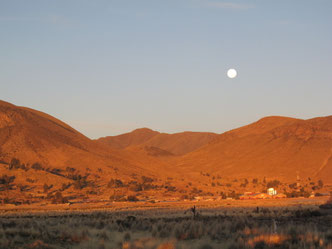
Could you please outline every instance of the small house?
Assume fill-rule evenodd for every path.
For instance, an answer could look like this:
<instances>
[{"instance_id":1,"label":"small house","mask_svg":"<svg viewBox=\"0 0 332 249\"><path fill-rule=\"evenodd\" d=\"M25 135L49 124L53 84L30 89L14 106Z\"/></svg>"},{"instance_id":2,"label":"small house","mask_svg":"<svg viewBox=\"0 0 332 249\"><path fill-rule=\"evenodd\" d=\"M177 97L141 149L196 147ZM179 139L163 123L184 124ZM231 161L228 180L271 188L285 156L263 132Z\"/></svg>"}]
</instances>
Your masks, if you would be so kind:
<instances>
[{"instance_id":1,"label":"small house","mask_svg":"<svg viewBox=\"0 0 332 249\"><path fill-rule=\"evenodd\" d=\"M273 188L269 188L267 191L267 194L271 196L277 195L277 191Z\"/></svg>"}]
</instances>

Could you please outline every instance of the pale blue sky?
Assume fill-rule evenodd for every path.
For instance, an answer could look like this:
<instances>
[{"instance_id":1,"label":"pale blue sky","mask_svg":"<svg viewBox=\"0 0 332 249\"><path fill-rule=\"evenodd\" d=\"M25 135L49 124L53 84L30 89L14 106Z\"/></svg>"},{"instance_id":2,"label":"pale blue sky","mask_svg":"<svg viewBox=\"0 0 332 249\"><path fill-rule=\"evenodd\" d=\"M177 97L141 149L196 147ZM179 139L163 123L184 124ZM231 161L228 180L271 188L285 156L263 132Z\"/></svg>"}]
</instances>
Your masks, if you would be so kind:
<instances>
[{"instance_id":1,"label":"pale blue sky","mask_svg":"<svg viewBox=\"0 0 332 249\"><path fill-rule=\"evenodd\" d=\"M267 115L279 115L303 118L332 115L332 0L255 0L251 1L193 0L51 0L0 0L0 99L46 112L64 121L91 138L122 133L142 126L165 132L179 132L184 130L221 132L247 124ZM226 77L226 70L231 67L238 69L238 78L231 80Z\"/></svg>"}]
</instances>

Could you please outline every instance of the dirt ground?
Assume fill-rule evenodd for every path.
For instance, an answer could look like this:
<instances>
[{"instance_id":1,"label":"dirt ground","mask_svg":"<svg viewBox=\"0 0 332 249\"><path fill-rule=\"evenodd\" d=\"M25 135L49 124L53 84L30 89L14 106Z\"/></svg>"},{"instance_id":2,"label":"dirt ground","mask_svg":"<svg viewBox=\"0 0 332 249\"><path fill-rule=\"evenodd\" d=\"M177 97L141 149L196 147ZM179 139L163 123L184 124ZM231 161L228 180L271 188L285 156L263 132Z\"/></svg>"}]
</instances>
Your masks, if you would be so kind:
<instances>
[{"instance_id":1,"label":"dirt ground","mask_svg":"<svg viewBox=\"0 0 332 249\"><path fill-rule=\"evenodd\" d=\"M165 202L152 203L148 202L108 202L86 203L64 204L39 204L21 205L17 206L10 204L0 206L0 215L2 214L27 212L31 213L48 212L55 212L96 211L119 211L142 210L187 210L195 205L197 208L202 210L207 209L227 209L238 208L277 207L287 207L291 208L308 207L316 207L327 202L330 197L316 197L314 198L291 198L275 199L253 200L233 200L205 201L187 201Z\"/></svg>"}]
</instances>

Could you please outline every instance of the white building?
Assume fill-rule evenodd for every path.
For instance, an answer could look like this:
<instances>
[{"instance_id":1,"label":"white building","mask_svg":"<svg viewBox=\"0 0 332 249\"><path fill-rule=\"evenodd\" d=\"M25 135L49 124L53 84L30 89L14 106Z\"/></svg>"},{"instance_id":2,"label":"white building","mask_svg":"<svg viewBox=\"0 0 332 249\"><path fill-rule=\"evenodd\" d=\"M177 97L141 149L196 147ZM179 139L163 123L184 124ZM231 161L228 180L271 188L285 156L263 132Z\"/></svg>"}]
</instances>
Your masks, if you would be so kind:
<instances>
[{"instance_id":1,"label":"white building","mask_svg":"<svg viewBox=\"0 0 332 249\"><path fill-rule=\"evenodd\" d=\"M270 188L267 190L267 194L273 196L277 194L277 192L274 188Z\"/></svg>"}]
</instances>

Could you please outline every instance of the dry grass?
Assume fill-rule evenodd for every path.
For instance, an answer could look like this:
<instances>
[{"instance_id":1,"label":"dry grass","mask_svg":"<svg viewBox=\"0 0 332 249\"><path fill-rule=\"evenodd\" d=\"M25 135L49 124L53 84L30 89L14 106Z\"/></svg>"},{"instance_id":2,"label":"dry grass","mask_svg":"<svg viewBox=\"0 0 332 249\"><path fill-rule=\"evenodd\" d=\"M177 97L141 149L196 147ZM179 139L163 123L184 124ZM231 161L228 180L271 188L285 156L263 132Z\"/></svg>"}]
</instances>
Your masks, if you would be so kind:
<instances>
[{"instance_id":1,"label":"dry grass","mask_svg":"<svg viewBox=\"0 0 332 249\"><path fill-rule=\"evenodd\" d=\"M332 215L322 215L318 209L265 208L257 212L250 208L218 210L204 210L195 219L187 212L166 210L106 212L75 213L21 214L9 214L0 216L0 248L77 248L102 249L106 248L147 249L212 249L269 248L332 248Z\"/></svg>"}]
</instances>

